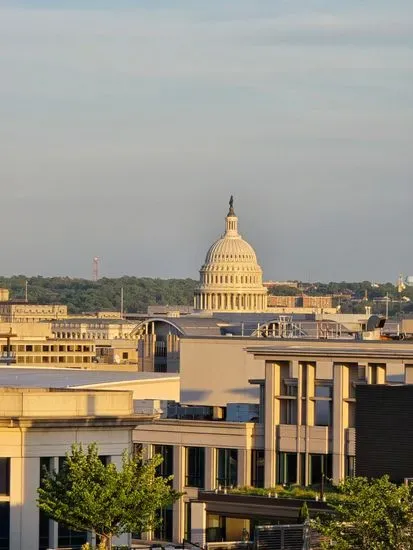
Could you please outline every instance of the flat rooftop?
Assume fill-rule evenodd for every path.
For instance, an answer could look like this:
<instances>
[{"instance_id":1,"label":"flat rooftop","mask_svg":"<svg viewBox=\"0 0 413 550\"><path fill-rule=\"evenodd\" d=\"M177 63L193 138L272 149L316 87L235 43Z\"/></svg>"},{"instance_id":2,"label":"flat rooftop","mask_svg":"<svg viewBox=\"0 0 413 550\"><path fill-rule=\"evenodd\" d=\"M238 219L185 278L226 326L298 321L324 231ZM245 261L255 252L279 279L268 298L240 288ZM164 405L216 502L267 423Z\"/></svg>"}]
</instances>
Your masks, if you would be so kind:
<instances>
[{"instance_id":1,"label":"flat rooftop","mask_svg":"<svg viewBox=\"0 0 413 550\"><path fill-rule=\"evenodd\" d=\"M179 374L173 373L130 372L96 371L72 369L68 368L59 369L31 367L27 368L17 367L0 367L0 387L45 388L75 388L80 386L98 384L130 382L143 382L156 381L168 379L179 378Z\"/></svg>"},{"instance_id":2,"label":"flat rooftop","mask_svg":"<svg viewBox=\"0 0 413 550\"><path fill-rule=\"evenodd\" d=\"M340 342L329 340L325 340L323 344L319 341L314 341L314 345L310 345L306 342L287 345L278 345L271 344L261 347L247 346L246 351L257 356L277 357L282 356L315 357L320 356L343 357L367 357L405 359L413 359L413 343L407 344L402 341L374 341L376 342L366 341L362 342L348 341Z\"/></svg>"}]
</instances>

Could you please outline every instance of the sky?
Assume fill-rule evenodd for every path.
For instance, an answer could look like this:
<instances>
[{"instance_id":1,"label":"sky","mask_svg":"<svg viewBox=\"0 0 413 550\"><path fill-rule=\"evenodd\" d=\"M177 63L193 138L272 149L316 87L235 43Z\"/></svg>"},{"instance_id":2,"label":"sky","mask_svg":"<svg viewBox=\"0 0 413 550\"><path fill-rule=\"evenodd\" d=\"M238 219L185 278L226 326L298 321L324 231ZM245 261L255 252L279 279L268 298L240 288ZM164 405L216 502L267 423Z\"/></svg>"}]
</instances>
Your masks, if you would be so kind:
<instances>
[{"instance_id":1,"label":"sky","mask_svg":"<svg viewBox=\"0 0 413 550\"><path fill-rule=\"evenodd\" d=\"M229 197L232 193L242 235L255 249L266 280L298 279L312 281L395 281L400 273L413 274L413 2L409 0L186 0L60 0L38 1L0 0L0 190L2 248L0 274L57 275L92 278L92 257L99 256L101 276L197 277L208 247L223 233Z\"/></svg>"}]
</instances>

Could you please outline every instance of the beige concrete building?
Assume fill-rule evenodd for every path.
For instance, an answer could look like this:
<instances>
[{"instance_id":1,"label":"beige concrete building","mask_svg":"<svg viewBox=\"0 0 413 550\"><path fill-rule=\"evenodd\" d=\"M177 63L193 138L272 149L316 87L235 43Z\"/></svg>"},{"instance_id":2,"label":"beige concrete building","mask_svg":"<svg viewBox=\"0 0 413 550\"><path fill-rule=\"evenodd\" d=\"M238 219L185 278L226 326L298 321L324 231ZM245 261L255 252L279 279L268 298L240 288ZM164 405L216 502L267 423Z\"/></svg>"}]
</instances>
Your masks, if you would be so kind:
<instances>
[{"instance_id":1,"label":"beige concrete building","mask_svg":"<svg viewBox=\"0 0 413 550\"><path fill-rule=\"evenodd\" d=\"M62 319L67 318L67 306L55 304L42 305L23 302L4 301L0 303L0 322L29 322L50 321L56 319Z\"/></svg>"},{"instance_id":2,"label":"beige concrete building","mask_svg":"<svg viewBox=\"0 0 413 550\"><path fill-rule=\"evenodd\" d=\"M193 392L193 406L182 406L176 417L156 421L153 425L138 426L134 433L134 440L145 444L149 452L161 452L166 458L168 471L175 474L174 488L187 492L183 500L165 513L164 532L178 542L183 537L202 544L213 539L215 530L219 528L220 537L225 531L227 540L240 540L244 529L251 533L256 521L265 517L265 507L224 505L218 487L249 486L272 488L283 483L318 486L323 478L325 485L355 473L355 388L357 384L378 384L397 380L413 382L413 344L399 342L313 341L295 340L259 343L243 340L236 342L221 338L221 345L216 338L210 346L218 354L205 356L206 348L200 349L191 374L181 372L181 398ZM181 353L190 354L194 340L183 339ZM233 416L234 406L240 410L239 422L228 421ZM254 399L257 413L246 421L248 410L253 410ZM224 359L217 366L214 359L220 356ZM248 385L255 393L247 394ZM246 401L236 402L242 395Z\"/></svg>"},{"instance_id":3,"label":"beige concrete building","mask_svg":"<svg viewBox=\"0 0 413 550\"><path fill-rule=\"evenodd\" d=\"M194 309L201 311L226 311L261 312L267 309L267 289L263 286L262 275L262 270L258 263L254 249L244 240L238 232L238 219L234 211L232 197L231 197L230 208L225 220L225 233L209 249L206 255L205 261L200 271L200 284L195 292L194 303Z\"/></svg>"},{"instance_id":4,"label":"beige concrete building","mask_svg":"<svg viewBox=\"0 0 413 550\"><path fill-rule=\"evenodd\" d=\"M38 511L36 501L42 466L57 469L73 442L85 444L96 442L103 457L120 466L123 450L132 448L132 431L139 423L151 421L154 415L134 413L132 392L51 389L31 388L0 388L0 520L1 548L13 550L43 550L60 547L78 547L91 538L89 533L76 533L48 519ZM116 543L129 545L131 536L124 536Z\"/></svg>"}]
</instances>

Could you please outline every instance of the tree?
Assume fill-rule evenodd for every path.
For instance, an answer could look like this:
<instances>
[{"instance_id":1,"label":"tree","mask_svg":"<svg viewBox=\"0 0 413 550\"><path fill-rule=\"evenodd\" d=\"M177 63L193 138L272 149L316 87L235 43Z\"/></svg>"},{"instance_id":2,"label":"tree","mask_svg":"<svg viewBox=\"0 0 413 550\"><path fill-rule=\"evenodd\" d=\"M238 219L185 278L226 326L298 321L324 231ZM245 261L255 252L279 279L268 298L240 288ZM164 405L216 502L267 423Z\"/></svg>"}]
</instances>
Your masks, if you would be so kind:
<instances>
[{"instance_id":1,"label":"tree","mask_svg":"<svg viewBox=\"0 0 413 550\"><path fill-rule=\"evenodd\" d=\"M307 503L305 500L304 502L300 509L298 519L298 523L305 523L309 518L309 512L308 508Z\"/></svg>"},{"instance_id":2,"label":"tree","mask_svg":"<svg viewBox=\"0 0 413 550\"><path fill-rule=\"evenodd\" d=\"M381 478L369 480L361 477L349 478L338 486L338 492L337 499L331 503L332 513L320 515L313 523L313 527L326 538L323 548L329 548L333 545L336 550L391 550L407 550L413 548L413 501L410 488L404 485L401 486L391 483L387 475Z\"/></svg>"},{"instance_id":3,"label":"tree","mask_svg":"<svg viewBox=\"0 0 413 550\"><path fill-rule=\"evenodd\" d=\"M107 549L111 548L112 537L129 532L143 532L153 528L159 521L156 517L157 511L178 499L181 495L172 490L170 486L171 477L166 478L157 475L157 467L162 463L162 457L157 455L147 460L140 456L133 456L125 452L123 456L121 469L117 469L115 464L104 464L99 456L97 444L92 443L84 453L81 445L74 444L58 472L45 470L41 485L38 491L38 507L52 519L65 524L69 527L78 530L93 530L105 544Z\"/></svg>"}]
</instances>

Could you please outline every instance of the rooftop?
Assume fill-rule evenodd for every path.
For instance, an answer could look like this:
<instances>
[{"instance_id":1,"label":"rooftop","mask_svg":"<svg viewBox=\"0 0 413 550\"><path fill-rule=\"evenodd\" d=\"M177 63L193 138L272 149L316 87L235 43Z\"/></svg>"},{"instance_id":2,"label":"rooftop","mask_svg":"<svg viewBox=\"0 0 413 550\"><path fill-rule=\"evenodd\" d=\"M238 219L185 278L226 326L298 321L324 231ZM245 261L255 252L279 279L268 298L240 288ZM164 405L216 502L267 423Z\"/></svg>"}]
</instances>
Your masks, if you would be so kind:
<instances>
[{"instance_id":1,"label":"rooftop","mask_svg":"<svg viewBox=\"0 0 413 550\"><path fill-rule=\"evenodd\" d=\"M17 367L0 367L0 387L43 388L74 388L87 385L128 382L137 381L145 382L176 378L180 375L171 373L129 372L97 371L72 369L68 368L60 369L29 367L31 368L25 368Z\"/></svg>"}]
</instances>

